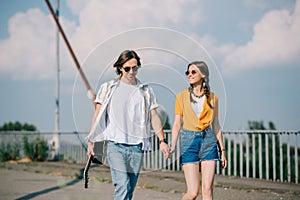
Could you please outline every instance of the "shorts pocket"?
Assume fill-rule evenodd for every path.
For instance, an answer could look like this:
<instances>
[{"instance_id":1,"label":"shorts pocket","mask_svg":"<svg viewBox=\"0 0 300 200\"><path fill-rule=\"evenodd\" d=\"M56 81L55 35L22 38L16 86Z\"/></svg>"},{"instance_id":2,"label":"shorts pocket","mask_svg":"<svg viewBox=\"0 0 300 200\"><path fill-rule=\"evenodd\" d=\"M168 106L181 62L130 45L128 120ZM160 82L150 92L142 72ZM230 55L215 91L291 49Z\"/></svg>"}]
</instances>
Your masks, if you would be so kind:
<instances>
[{"instance_id":1,"label":"shorts pocket","mask_svg":"<svg viewBox=\"0 0 300 200\"><path fill-rule=\"evenodd\" d=\"M181 136L181 151L184 152L192 145L195 138L192 134L185 134L184 132Z\"/></svg>"}]
</instances>

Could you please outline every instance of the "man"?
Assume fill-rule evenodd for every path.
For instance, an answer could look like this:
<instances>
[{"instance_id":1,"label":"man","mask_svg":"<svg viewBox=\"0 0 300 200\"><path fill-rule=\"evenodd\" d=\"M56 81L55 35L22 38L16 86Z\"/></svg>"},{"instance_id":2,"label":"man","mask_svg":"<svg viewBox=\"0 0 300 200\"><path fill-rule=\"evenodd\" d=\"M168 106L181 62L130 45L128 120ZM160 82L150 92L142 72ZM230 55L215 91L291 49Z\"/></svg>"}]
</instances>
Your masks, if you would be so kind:
<instances>
[{"instance_id":1,"label":"man","mask_svg":"<svg viewBox=\"0 0 300 200\"><path fill-rule=\"evenodd\" d=\"M133 194L140 172L143 160L143 151L151 149L150 136L150 121L155 132L160 142L160 149L167 159L169 155L169 147L165 140L161 122L156 110L158 106L154 92L150 86L142 84L136 77L141 64L140 59L136 52L131 50L125 50L120 55L118 59L114 64L116 72L119 77L111 81L102 84L96 96L96 109L92 120L90 132L87 137L88 141L88 149L87 156L94 155L93 148L93 143L99 141L107 141L107 158L110 165L112 180L115 187L114 196L114 200L132 199Z\"/></svg>"}]
</instances>

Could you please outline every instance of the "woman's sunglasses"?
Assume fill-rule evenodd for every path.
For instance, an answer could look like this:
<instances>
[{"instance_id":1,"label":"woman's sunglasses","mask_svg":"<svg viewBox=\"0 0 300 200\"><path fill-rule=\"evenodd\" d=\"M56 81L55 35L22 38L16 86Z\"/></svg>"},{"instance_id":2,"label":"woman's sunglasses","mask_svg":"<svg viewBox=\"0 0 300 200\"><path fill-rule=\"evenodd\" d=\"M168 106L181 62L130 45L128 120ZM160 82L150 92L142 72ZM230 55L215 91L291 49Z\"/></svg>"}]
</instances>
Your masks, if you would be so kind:
<instances>
[{"instance_id":1,"label":"woman's sunglasses","mask_svg":"<svg viewBox=\"0 0 300 200\"><path fill-rule=\"evenodd\" d=\"M186 71L185 73L187 77L189 74L195 75L194 74L198 73L194 70L190 70L192 71Z\"/></svg>"},{"instance_id":2,"label":"woman's sunglasses","mask_svg":"<svg viewBox=\"0 0 300 200\"><path fill-rule=\"evenodd\" d=\"M125 72L129 72L131 69L134 73L135 72L138 70L139 66L136 66L132 67L123 67L123 68Z\"/></svg>"}]
</instances>

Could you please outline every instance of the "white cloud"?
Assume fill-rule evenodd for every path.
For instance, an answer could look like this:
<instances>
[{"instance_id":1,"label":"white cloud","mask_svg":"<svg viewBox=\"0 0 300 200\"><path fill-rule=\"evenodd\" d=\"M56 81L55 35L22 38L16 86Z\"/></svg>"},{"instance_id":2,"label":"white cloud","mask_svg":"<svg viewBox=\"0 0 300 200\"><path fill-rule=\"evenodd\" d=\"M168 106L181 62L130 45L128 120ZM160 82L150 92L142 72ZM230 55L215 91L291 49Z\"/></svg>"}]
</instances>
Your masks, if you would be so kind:
<instances>
[{"instance_id":1,"label":"white cloud","mask_svg":"<svg viewBox=\"0 0 300 200\"><path fill-rule=\"evenodd\" d=\"M78 23L76 27L75 21L69 21L61 17L61 23L79 61L82 62L97 45L122 32L141 27L169 27L174 29L186 27L199 27L203 19L201 9L203 9L201 1L194 0L186 1L173 1L169 0L163 1L156 0L151 2L130 0L126 2L112 1L99 1L95 0L74 2L70 0L66 2L75 15L78 15ZM187 33L201 43L218 65L222 65L225 72L235 70L274 65L298 61L298 56L300 52L299 40L300 30L300 4L298 0L293 13L286 10L275 10L268 13L254 26L254 34L251 40L243 46L218 43L215 37L208 35L201 36L196 33ZM55 28L52 16L37 9L31 9L24 13L18 13L9 20L9 38L0 41L0 74L5 74L16 79L48 79L54 77L55 67ZM193 50L182 41L164 36L158 38L147 35L148 44L158 45L159 41L161 48L164 44L174 50L177 45L181 52L185 51L187 56ZM62 76L74 78L75 69L74 64L63 40L61 40L61 68ZM120 46L131 45L129 41L121 41ZM99 65L92 65L94 72L98 70ZM113 51L117 44L106 51ZM166 40L173 40L172 45Z\"/></svg>"},{"instance_id":2,"label":"white cloud","mask_svg":"<svg viewBox=\"0 0 300 200\"><path fill-rule=\"evenodd\" d=\"M14 79L20 79L24 80L29 79L48 79L53 76L56 64L55 55L55 36L56 36L54 23L50 17L46 15L38 9L30 9L25 13L18 13L11 18L9 22L9 31L10 37L0 41L0 73L8 75ZM71 27L71 23L65 21L66 27ZM62 55L67 54L63 50Z\"/></svg>"},{"instance_id":3,"label":"white cloud","mask_svg":"<svg viewBox=\"0 0 300 200\"><path fill-rule=\"evenodd\" d=\"M133 0L124 2L116 1L103 1L92 0L88 1L67 1L67 4L75 15L78 15L79 22L77 28L74 22L68 21L61 16L61 22L67 36L80 63L96 45L121 32L135 28L151 26L160 27L190 26L201 23L201 16L200 1L191 0L189 1L175 1L170 0L164 1L155 0L150 2ZM56 27L52 18L49 13L44 13L39 9L35 8L23 13L17 13L10 19L9 26L9 37L0 41L0 75L4 74L16 79L48 79L54 77L56 57L55 56L56 35L55 33ZM61 57L62 75L69 76L75 73L73 62L63 40L61 40Z\"/></svg>"},{"instance_id":4,"label":"white cloud","mask_svg":"<svg viewBox=\"0 0 300 200\"><path fill-rule=\"evenodd\" d=\"M224 72L230 72L233 70L240 70L260 67L269 66L282 66L283 63L288 64L299 62L300 46L300 1L297 1L293 14L286 10L277 10L267 13L254 27L254 34L251 41L249 41L246 45L238 47L226 55L223 63Z\"/></svg>"},{"instance_id":5,"label":"white cloud","mask_svg":"<svg viewBox=\"0 0 300 200\"><path fill-rule=\"evenodd\" d=\"M101 1L91 0L78 12L80 25L77 29L76 33L72 36L75 42L81 56L86 56L88 52L98 44L111 37L112 36L134 28L155 26L156 27L161 27L180 26L184 25L187 26L201 23L201 7L199 1L175 1L170 0L162 1L157 0L149 2L150 1L142 1L130 0L125 2L115 1ZM189 4L188 8L184 7Z\"/></svg>"},{"instance_id":6,"label":"white cloud","mask_svg":"<svg viewBox=\"0 0 300 200\"><path fill-rule=\"evenodd\" d=\"M0 41L0 52L1 50L0 59L0 72L6 74L10 74L13 78L20 79L26 79L37 76L42 79L50 73L45 64L44 60L46 59L50 52L51 47L55 47L52 45L49 46L48 40L53 40L53 35L50 34L51 24L44 14L40 10L36 9L32 9L27 11L27 13L18 13L10 19L9 24L9 30L10 36L7 40ZM50 61L50 65L54 63Z\"/></svg>"}]
</instances>

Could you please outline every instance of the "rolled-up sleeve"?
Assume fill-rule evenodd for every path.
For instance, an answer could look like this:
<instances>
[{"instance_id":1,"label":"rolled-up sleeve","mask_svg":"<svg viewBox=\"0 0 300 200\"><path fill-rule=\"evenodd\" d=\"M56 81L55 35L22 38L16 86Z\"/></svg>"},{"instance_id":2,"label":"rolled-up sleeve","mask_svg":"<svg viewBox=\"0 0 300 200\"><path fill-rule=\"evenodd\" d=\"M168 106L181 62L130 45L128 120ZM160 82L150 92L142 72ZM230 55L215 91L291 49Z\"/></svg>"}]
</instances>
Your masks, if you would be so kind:
<instances>
[{"instance_id":1,"label":"rolled-up sleeve","mask_svg":"<svg viewBox=\"0 0 300 200\"><path fill-rule=\"evenodd\" d=\"M103 83L100 87L100 88L97 93L96 98L94 102L97 103L103 104L105 96L107 85L107 83Z\"/></svg>"},{"instance_id":2,"label":"rolled-up sleeve","mask_svg":"<svg viewBox=\"0 0 300 200\"><path fill-rule=\"evenodd\" d=\"M160 106L158 105L156 96L152 88L150 86L149 90L150 94L150 110L154 109Z\"/></svg>"}]
</instances>

